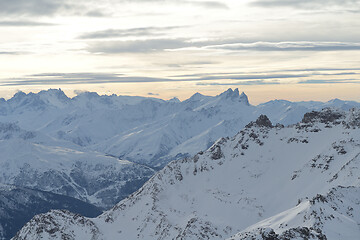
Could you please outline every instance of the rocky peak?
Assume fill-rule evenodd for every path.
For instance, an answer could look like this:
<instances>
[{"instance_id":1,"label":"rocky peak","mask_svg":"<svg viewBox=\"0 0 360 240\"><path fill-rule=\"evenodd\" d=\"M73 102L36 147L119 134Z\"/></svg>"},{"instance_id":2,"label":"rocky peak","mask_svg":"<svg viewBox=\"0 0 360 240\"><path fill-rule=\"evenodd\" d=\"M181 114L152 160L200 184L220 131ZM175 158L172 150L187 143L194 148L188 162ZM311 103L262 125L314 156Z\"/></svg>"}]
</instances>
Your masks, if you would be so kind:
<instances>
[{"instance_id":1,"label":"rocky peak","mask_svg":"<svg viewBox=\"0 0 360 240\"><path fill-rule=\"evenodd\" d=\"M339 121L344 118L344 113L330 108L326 108L321 111L313 111L305 114L302 120L303 123L312 123L316 122L325 123L332 123L337 124L335 123L340 123Z\"/></svg>"},{"instance_id":2,"label":"rocky peak","mask_svg":"<svg viewBox=\"0 0 360 240\"><path fill-rule=\"evenodd\" d=\"M260 115L255 122L253 121L249 123L246 127L249 128L254 126L261 127L265 127L272 128L273 126L269 118L265 115Z\"/></svg>"}]
</instances>

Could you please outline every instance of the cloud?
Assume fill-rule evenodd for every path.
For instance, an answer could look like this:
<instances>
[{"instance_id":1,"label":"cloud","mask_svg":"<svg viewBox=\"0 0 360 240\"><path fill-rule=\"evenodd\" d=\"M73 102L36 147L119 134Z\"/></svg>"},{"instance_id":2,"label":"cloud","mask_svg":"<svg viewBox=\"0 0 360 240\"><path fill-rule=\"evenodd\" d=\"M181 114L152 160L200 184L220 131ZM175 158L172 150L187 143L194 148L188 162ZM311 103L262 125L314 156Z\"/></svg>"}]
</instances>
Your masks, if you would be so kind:
<instances>
[{"instance_id":1,"label":"cloud","mask_svg":"<svg viewBox=\"0 0 360 240\"><path fill-rule=\"evenodd\" d=\"M163 82L172 81L171 79L159 78L128 76L123 76L122 74L108 73L94 73L86 72L84 73L45 73L37 74L26 76L22 78L5 80L0 81L0 86L6 86L29 85L51 85L74 84L93 84L116 83L129 83L140 82L144 83L149 82Z\"/></svg>"},{"instance_id":2,"label":"cloud","mask_svg":"<svg viewBox=\"0 0 360 240\"><path fill-rule=\"evenodd\" d=\"M58 11L59 9L68 7L64 0L0 0L0 15L17 15L15 16L22 15L34 15L36 16L51 15Z\"/></svg>"},{"instance_id":3,"label":"cloud","mask_svg":"<svg viewBox=\"0 0 360 240\"><path fill-rule=\"evenodd\" d=\"M341 51L360 50L360 43L354 42L311 42L307 41L289 42L255 42L249 43L237 42L233 39L228 40L226 39L222 40L196 41L189 39L179 39L181 38L169 39L164 38L160 39L135 40L121 41L103 41L89 42L87 50L92 53L112 54L125 53L144 53L168 50L184 50L189 49L196 50L224 50L232 52L245 51ZM110 35L115 33L102 33L105 38L106 34ZM95 34L93 37L101 37Z\"/></svg>"},{"instance_id":4,"label":"cloud","mask_svg":"<svg viewBox=\"0 0 360 240\"><path fill-rule=\"evenodd\" d=\"M47 16L47 17L56 15L79 16L100 17L109 16L98 9L99 3L91 0L80 0L76 1L66 0L0 0L0 16L11 17L27 16L38 17Z\"/></svg>"},{"instance_id":5,"label":"cloud","mask_svg":"<svg viewBox=\"0 0 360 240\"><path fill-rule=\"evenodd\" d=\"M189 78L203 80L213 80L213 78L226 79L233 79L233 80L241 78L242 79L273 79L278 78L283 79L290 78L288 79L299 78L305 78L315 76L335 76L356 75L360 75L360 72L333 72L335 71L339 71L360 70L360 68L301 68L297 69L282 69L274 70L259 72L258 71L245 73L243 72L233 72L229 73L223 72L203 73L189 74L173 75L168 77L176 79L181 78ZM285 73L293 73L291 74L283 74Z\"/></svg>"},{"instance_id":6,"label":"cloud","mask_svg":"<svg viewBox=\"0 0 360 240\"><path fill-rule=\"evenodd\" d=\"M244 74L240 75L234 74L224 74L220 75L210 75L197 78L194 78L200 81L207 80L218 80L222 79L233 80L244 80L263 79L276 79L278 78L283 79L300 78L304 77L308 77L311 75L307 74Z\"/></svg>"},{"instance_id":7,"label":"cloud","mask_svg":"<svg viewBox=\"0 0 360 240\"><path fill-rule=\"evenodd\" d=\"M144 53L156 51L162 51L168 49L177 49L190 46L192 45L180 39L150 39L148 40L144 40L122 41L106 41L91 43L89 43L88 51L94 53L104 53L108 54L127 53Z\"/></svg>"},{"instance_id":8,"label":"cloud","mask_svg":"<svg viewBox=\"0 0 360 240\"><path fill-rule=\"evenodd\" d=\"M83 34L78 37L80 39L100 39L108 38L129 37L134 37L153 36L157 36L162 35L165 31L172 30L178 28L180 28L180 26L171 26L167 27L145 27L141 28L119 29L109 29L105 30L86 33Z\"/></svg>"},{"instance_id":9,"label":"cloud","mask_svg":"<svg viewBox=\"0 0 360 240\"><path fill-rule=\"evenodd\" d=\"M360 50L360 43L338 42L310 42L300 41L298 42L265 42L243 43L239 43L227 44L211 46L207 46L206 48L213 49L219 49L237 51L245 50L264 51L332 51L355 50Z\"/></svg>"},{"instance_id":10,"label":"cloud","mask_svg":"<svg viewBox=\"0 0 360 240\"><path fill-rule=\"evenodd\" d=\"M188 82L209 80L252 80L254 85L255 81L253 80L258 80L278 78L288 78L301 77L305 75L283 75L279 74L269 75L244 75L240 76L236 75L235 76L229 75L222 75L201 77L181 78L173 79L175 78L157 78L137 76L126 76L121 74L111 73L96 73L87 72L83 73L45 73L29 75L18 79L0 80L0 86L41 85L53 85L76 84L94 84L117 83L136 83L159 82Z\"/></svg>"},{"instance_id":11,"label":"cloud","mask_svg":"<svg viewBox=\"0 0 360 240\"><path fill-rule=\"evenodd\" d=\"M183 1L184 3L188 3L197 6L199 6L207 8L222 9L228 9L228 6L225 4L221 2L215 1Z\"/></svg>"},{"instance_id":12,"label":"cloud","mask_svg":"<svg viewBox=\"0 0 360 240\"><path fill-rule=\"evenodd\" d=\"M331 84L354 83L360 83L360 79L313 79L309 80L302 80L297 83L299 84Z\"/></svg>"},{"instance_id":13,"label":"cloud","mask_svg":"<svg viewBox=\"0 0 360 240\"><path fill-rule=\"evenodd\" d=\"M10 79L0 79L0 86L15 86L38 85L62 85L85 84L96 84L119 83L133 83L180 82L195 82L199 85L262 85L290 83L343 83L351 81L355 82L360 80L360 79L317 79L319 76L328 78L332 75L338 77L344 75L344 76L349 75L336 72L332 74L326 73L312 72L291 74L281 73L259 73L255 74L223 73L193 74L159 78L139 76L128 76L123 74L113 73L79 72L81 73L42 73L23 76L25 77ZM149 95L153 94L157 94L149 92Z\"/></svg>"},{"instance_id":14,"label":"cloud","mask_svg":"<svg viewBox=\"0 0 360 240\"><path fill-rule=\"evenodd\" d=\"M0 51L0 55L17 55L24 54L28 54L28 52L13 51Z\"/></svg>"},{"instance_id":15,"label":"cloud","mask_svg":"<svg viewBox=\"0 0 360 240\"><path fill-rule=\"evenodd\" d=\"M305 71L343 71L356 70L360 70L360 68L301 68L297 69L288 69L282 70L281 71L292 72L296 71L300 72ZM280 71L280 70L274 70L276 71Z\"/></svg>"},{"instance_id":16,"label":"cloud","mask_svg":"<svg viewBox=\"0 0 360 240\"><path fill-rule=\"evenodd\" d=\"M189 61L191 62L186 62L170 63L166 65L167 67L174 68L190 67L194 67L199 68L199 66L206 65L218 64L221 62L211 61Z\"/></svg>"},{"instance_id":17,"label":"cloud","mask_svg":"<svg viewBox=\"0 0 360 240\"><path fill-rule=\"evenodd\" d=\"M137 2L143 2L160 4L161 3L173 4L180 5L190 5L197 6L205 8L222 9L228 9L228 6L224 3L220 1L216 1L192 0L137 0ZM125 1L130 1L128 0L122 0Z\"/></svg>"},{"instance_id":18,"label":"cloud","mask_svg":"<svg viewBox=\"0 0 360 240\"><path fill-rule=\"evenodd\" d=\"M223 86L228 86L245 85L269 85L280 84L280 81L276 80L272 81L258 80L250 80L248 81L228 82L221 82L203 83L201 82L196 84L196 85L209 86L218 86L216 85Z\"/></svg>"},{"instance_id":19,"label":"cloud","mask_svg":"<svg viewBox=\"0 0 360 240\"><path fill-rule=\"evenodd\" d=\"M28 21L0 21L0 27L24 27L41 26L52 26L56 25L56 24L44 22Z\"/></svg>"},{"instance_id":20,"label":"cloud","mask_svg":"<svg viewBox=\"0 0 360 240\"><path fill-rule=\"evenodd\" d=\"M105 13L105 12L98 10L94 9L96 10L89 10L87 13L86 11L84 15L90 17L107 17L110 15Z\"/></svg>"},{"instance_id":21,"label":"cloud","mask_svg":"<svg viewBox=\"0 0 360 240\"><path fill-rule=\"evenodd\" d=\"M255 74L233 73L211 73L207 74L196 74L178 75L172 76L173 78L188 79L196 79L197 81L210 80L218 80L222 79L233 80L243 80L264 79L274 79L281 78L279 79L294 78L299 78L308 77L312 75L310 74L305 73L307 74L302 73L296 74L284 74L280 73L272 74L265 73Z\"/></svg>"},{"instance_id":22,"label":"cloud","mask_svg":"<svg viewBox=\"0 0 360 240\"><path fill-rule=\"evenodd\" d=\"M139 0L135 1L125 0L105 0L101 2L93 0L80 0L76 1L64 0L0 0L0 16L19 16L23 15L30 16L51 16L60 13L66 15L86 16L95 17L103 17L109 15L98 9L98 5L111 6L120 5L124 3L135 3L135 4L144 2L157 4L158 5L162 3L181 5L188 5L188 4L205 8L224 9L228 9L227 5L220 1L216 1L172 0Z\"/></svg>"},{"instance_id":23,"label":"cloud","mask_svg":"<svg viewBox=\"0 0 360 240\"><path fill-rule=\"evenodd\" d=\"M147 92L147 95L152 96L159 96L159 94L157 93L153 93L149 92L148 94Z\"/></svg>"},{"instance_id":24,"label":"cloud","mask_svg":"<svg viewBox=\"0 0 360 240\"><path fill-rule=\"evenodd\" d=\"M311 9L316 10L325 8L333 6L350 7L359 6L360 1L358 0L300 0L302 1L296 0L258 0L250 3L250 5L268 8L271 7L289 7L294 8Z\"/></svg>"}]
</instances>

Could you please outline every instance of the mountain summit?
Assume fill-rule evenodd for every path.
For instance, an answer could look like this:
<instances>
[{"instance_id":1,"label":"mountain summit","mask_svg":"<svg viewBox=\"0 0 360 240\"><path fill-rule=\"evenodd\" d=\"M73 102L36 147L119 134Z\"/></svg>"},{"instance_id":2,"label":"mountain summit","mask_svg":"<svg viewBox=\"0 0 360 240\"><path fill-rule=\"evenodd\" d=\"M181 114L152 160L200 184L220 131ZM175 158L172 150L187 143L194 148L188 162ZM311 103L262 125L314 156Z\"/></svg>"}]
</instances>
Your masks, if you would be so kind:
<instances>
[{"instance_id":1,"label":"mountain summit","mask_svg":"<svg viewBox=\"0 0 360 240\"><path fill-rule=\"evenodd\" d=\"M229 99L233 101L237 101L245 103L246 105L250 105L249 102L247 95L243 92L242 92L240 96L239 91L239 89L237 88L234 90L233 91L230 87L229 89L219 95L219 97L225 99Z\"/></svg>"}]
</instances>

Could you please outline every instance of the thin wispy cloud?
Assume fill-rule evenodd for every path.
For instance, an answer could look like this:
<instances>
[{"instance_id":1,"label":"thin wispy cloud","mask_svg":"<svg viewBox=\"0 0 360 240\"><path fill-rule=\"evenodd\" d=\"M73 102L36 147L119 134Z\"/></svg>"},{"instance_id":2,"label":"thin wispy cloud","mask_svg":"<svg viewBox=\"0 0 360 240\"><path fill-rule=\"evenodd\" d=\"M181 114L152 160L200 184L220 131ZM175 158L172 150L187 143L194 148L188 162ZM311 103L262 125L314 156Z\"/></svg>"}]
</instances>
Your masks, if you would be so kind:
<instances>
[{"instance_id":1,"label":"thin wispy cloud","mask_svg":"<svg viewBox=\"0 0 360 240\"><path fill-rule=\"evenodd\" d=\"M234 72L225 73L227 72L215 73L188 74L180 75L173 75L169 77L176 78L194 78L202 80L211 80L216 78L225 79L262 79L285 78L301 78L315 76L330 76L353 75L360 75L360 72L338 72L328 73L328 71L350 70L351 69L298 69L282 70L278 70L259 72L254 72L246 73L242 72L238 73ZM295 74L286 74L283 72L298 72ZM360 70L360 69L356 68L351 70Z\"/></svg>"},{"instance_id":2,"label":"thin wispy cloud","mask_svg":"<svg viewBox=\"0 0 360 240\"><path fill-rule=\"evenodd\" d=\"M101 41L89 43L88 51L95 53L113 54L122 53L135 53L170 50L185 50L189 49L196 50L224 50L232 52L243 51L268 51L266 52L275 51L355 51L360 50L360 43L354 42L307 42L303 41L297 42L264 42L242 43L243 42L221 44L227 40L194 41L191 39L180 39L154 39L140 40L118 41Z\"/></svg>"},{"instance_id":3,"label":"thin wispy cloud","mask_svg":"<svg viewBox=\"0 0 360 240\"><path fill-rule=\"evenodd\" d=\"M150 3L165 4L184 5L188 5L197 6L205 8L216 9L228 9L229 7L224 2L220 1L213 1L193 0L139 0L136 2L145 2ZM124 2L129 1L127 0L120 0Z\"/></svg>"},{"instance_id":4,"label":"thin wispy cloud","mask_svg":"<svg viewBox=\"0 0 360 240\"><path fill-rule=\"evenodd\" d=\"M96 7L101 3L94 0L80 0L76 1L64 0L0 0L0 16L52 16L56 14L65 15L72 15L77 16L80 14L86 16L99 17L110 16ZM111 5L127 4L131 3L136 4L143 2L161 4L184 5L188 5L197 6L205 8L222 9L228 9L228 6L224 3L220 1L208 1L164 0L141 0L134 2L126 0L108 0L103 3Z\"/></svg>"},{"instance_id":5,"label":"thin wispy cloud","mask_svg":"<svg viewBox=\"0 0 360 240\"><path fill-rule=\"evenodd\" d=\"M360 79L312 79L308 80L303 80L296 82L299 84L335 84L352 83L360 83Z\"/></svg>"},{"instance_id":6,"label":"thin wispy cloud","mask_svg":"<svg viewBox=\"0 0 360 240\"><path fill-rule=\"evenodd\" d=\"M356 50L360 50L360 43L338 42L306 42L300 41L302 42L265 42L243 43L225 44L223 45L207 46L207 48L214 49L219 49L237 51L245 50L264 51L337 51Z\"/></svg>"},{"instance_id":7,"label":"thin wispy cloud","mask_svg":"<svg viewBox=\"0 0 360 240\"><path fill-rule=\"evenodd\" d=\"M0 51L0 55L18 55L29 54L28 52L14 51Z\"/></svg>"},{"instance_id":8,"label":"thin wispy cloud","mask_svg":"<svg viewBox=\"0 0 360 240\"><path fill-rule=\"evenodd\" d=\"M167 27L144 27L140 28L118 29L108 29L100 31L90 32L81 34L78 38L81 39L104 39L109 38L130 37L140 37L159 36L164 35L167 31L177 29L181 27L182 26L171 26Z\"/></svg>"},{"instance_id":9,"label":"thin wispy cloud","mask_svg":"<svg viewBox=\"0 0 360 240\"><path fill-rule=\"evenodd\" d=\"M144 77L128 76L123 76L122 74L102 73L43 73L41 74L36 74L17 79L2 80L0 83L1 86L16 86L39 85L46 85L81 84L95 84L118 83L133 83L137 82L141 83L152 82L165 82L172 81L171 79L159 78Z\"/></svg>"},{"instance_id":10,"label":"thin wispy cloud","mask_svg":"<svg viewBox=\"0 0 360 240\"><path fill-rule=\"evenodd\" d=\"M37 16L52 15L59 10L68 6L63 0L10 0L12 1L6 0L0 0L0 15L6 16L17 15L15 16L24 15Z\"/></svg>"},{"instance_id":11,"label":"thin wispy cloud","mask_svg":"<svg viewBox=\"0 0 360 240\"><path fill-rule=\"evenodd\" d=\"M188 3L197 6L199 6L207 8L222 9L228 9L229 7L225 4L223 2L217 1L183 1L184 3Z\"/></svg>"},{"instance_id":12,"label":"thin wispy cloud","mask_svg":"<svg viewBox=\"0 0 360 240\"><path fill-rule=\"evenodd\" d=\"M94 53L116 54L121 53L144 53L158 51L162 51L168 49L178 49L190 46L190 44L181 39L151 39L147 40L143 40L121 41L107 41L103 42L89 43L88 51Z\"/></svg>"},{"instance_id":13,"label":"thin wispy cloud","mask_svg":"<svg viewBox=\"0 0 360 240\"><path fill-rule=\"evenodd\" d=\"M258 80L251 80L249 81L228 82L221 82L203 83L198 83L195 85L206 86L238 86L244 85L242 86L251 85L272 85L281 84L281 82L277 80L272 81Z\"/></svg>"},{"instance_id":14,"label":"thin wispy cloud","mask_svg":"<svg viewBox=\"0 0 360 240\"><path fill-rule=\"evenodd\" d=\"M117 73L103 73L84 72L80 73L44 73L34 74L15 79L4 79L0 80L0 86L17 86L40 85L91 84L125 83L134 83L179 82L196 82L197 85L202 86L229 85L266 85L294 83L344 83L351 80L354 81L357 79L324 79L324 76L328 77L332 75L337 76L346 75L339 73L330 74L328 73L321 73L285 74L271 74L267 73L257 74L236 74L232 73L193 75L179 75L176 77L160 78L140 76L129 76ZM322 79L317 79L317 77L322 77Z\"/></svg>"},{"instance_id":15,"label":"thin wispy cloud","mask_svg":"<svg viewBox=\"0 0 360 240\"><path fill-rule=\"evenodd\" d=\"M316 10L334 6L349 7L359 6L360 5L360 1L358 0L300 0L302 1L294 0L257 0L250 3L252 6L269 7L285 7L298 8L311 9ZM314 7L318 8L319 9L314 9Z\"/></svg>"},{"instance_id":16,"label":"thin wispy cloud","mask_svg":"<svg viewBox=\"0 0 360 240\"><path fill-rule=\"evenodd\" d=\"M25 21L0 21L0 27L28 27L45 26L53 26L57 25L57 24L45 22L29 21L23 20Z\"/></svg>"}]
</instances>

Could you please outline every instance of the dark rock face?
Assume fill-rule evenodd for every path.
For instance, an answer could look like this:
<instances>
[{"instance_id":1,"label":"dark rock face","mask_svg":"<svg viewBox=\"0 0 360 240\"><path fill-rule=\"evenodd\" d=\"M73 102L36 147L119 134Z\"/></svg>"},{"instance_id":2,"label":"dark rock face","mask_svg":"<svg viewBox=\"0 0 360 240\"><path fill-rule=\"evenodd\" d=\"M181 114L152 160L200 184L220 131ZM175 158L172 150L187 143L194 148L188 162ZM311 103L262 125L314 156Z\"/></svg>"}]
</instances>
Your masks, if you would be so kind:
<instances>
[{"instance_id":1,"label":"dark rock face","mask_svg":"<svg viewBox=\"0 0 360 240\"><path fill-rule=\"evenodd\" d=\"M303 123L311 123L315 122L326 123L341 123L338 121L344 117L345 116L341 113L330 109L325 109L322 111L313 111L305 114L302 120Z\"/></svg>"},{"instance_id":2,"label":"dark rock face","mask_svg":"<svg viewBox=\"0 0 360 240\"><path fill-rule=\"evenodd\" d=\"M260 115L258 119L257 119L255 123L257 123L255 124L261 127L270 127L271 129L272 125L272 124L268 117L265 115Z\"/></svg>"},{"instance_id":3,"label":"dark rock face","mask_svg":"<svg viewBox=\"0 0 360 240\"><path fill-rule=\"evenodd\" d=\"M254 123L253 121L251 122L247 125L246 124L246 128L257 127L263 127L272 128L273 126L270 120L269 119L266 115L260 115L256 121Z\"/></svg>"},{"instance_id":4,"label":"dark rock face","mask_svg":"<svg viewBox=\"0 0 360 240\"><path fill-rule=\"evenodd\" d=\"M323 240L327 240L327 238L322 232L320 229L315 229L311 227L310 228L306 227L300 227L296 228L292 228L285 231L281 234L276 234L273 229L266 229L262 228L258 229L254 233L248 232L243 233L240 237L242 238L240 239L252 239L273 240L283 240L298 239L307 240L312 239Z\"/></svg>"},{"instance_id":5,"label":"dark rock face","mask_svg":"<svg viewBox=\"0 0 360 240\"><path fill-rule=\"evenodd\" d=\"M223 157L223 152L222 154L221 147L218 145L214 145L211 149L212 154L211 157L213 160L217 160Z\"/></svg>"}]
</instances>

